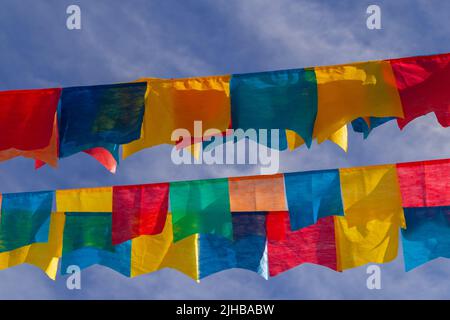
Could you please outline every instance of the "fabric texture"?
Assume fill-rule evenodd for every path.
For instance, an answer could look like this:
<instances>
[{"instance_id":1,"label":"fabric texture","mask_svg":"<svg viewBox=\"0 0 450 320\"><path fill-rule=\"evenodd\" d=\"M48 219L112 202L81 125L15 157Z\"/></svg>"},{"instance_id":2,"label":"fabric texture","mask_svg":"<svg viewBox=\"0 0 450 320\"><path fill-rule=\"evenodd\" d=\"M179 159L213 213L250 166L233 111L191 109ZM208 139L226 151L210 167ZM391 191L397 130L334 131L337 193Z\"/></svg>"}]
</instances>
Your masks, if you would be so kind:
<instances>
[{"instance_id":1,"label":"fabric texture","mask_svg":"<svg viewBox=\"0 0 450 320\"><path fill-rule=\"evenodd\" d=\"M148 235L140 236L132 240L131 269L131 276L133 277L153 272L167 268L175 269L193 279L198 281L198 235L192 235L175 243L173 241L173 234L172 215L168 214L164 229L162 233L155 235Z\"/></svg>"},{"instance_id":2,"label":"fabric texture","mask_svg":"<svg viewBox=\"0 0 450 320\"><path fill-rule=\"evenodd\" d=\"M112 213L112 187L99 187L97 188L74 189L62 190L56 190L56 207L58 212L101 212Z\"/></svg>"},{"instance_id":3,"label":"fabric texture","mask_svg":"<svg viewBox=\"0 0 450 320\"><path fill-rule=\"evenodd\" d=\"M294 131L310 146L312 141L312 135L317 112L317 85L314 71L309 69L292 69L279 71L232 75L230 86L231 101L232 127L245 130L250 129L279 129L283 131L287 129Z\"/></svg>"},{"instance_id":4,"label":"fabric texture","mask_svg":"<svg viewBox=\"0 0 450 320\"><path fill-rule=\"evenodd\" d=\"M436 160L405 163L397 164L397 171L402 198L403 207L423 207L450 206L450 159L443 160Z\"/></svg>"},{"instance_id":5,"label":"fabric texture","mask_svg":"<svg viewBox=\"0 0 450 320\"><path fill-rule=\"evenodd\" d=\"M333 217L322 218L315 224L296 231L290 231L289 212L269 212L267 218L268 258L270 276L275 276L290 269L305 263L315 264L327 267L333 270L337 270L336 248L335 244L334 223Z\"/></svg>"},{"instance_id":6,"label":"fabric texture","mask_svg":"<svg viewBox=\"0 0 450 320\"><path fill-rule=\"evenodd\" d=\"M395 77L404 112L404 116L397 120L398 124L401 129L414 119L429 113L434 112L440 124L444 127L450 126L450 91L448 87L450 83L450 54L443 54L441 55L415 57L390 60Z\"/></svg>"},{"instance_id":7,"label":"fabric texture","mask_svg":"<svg viewBox=\"0 0 450 320\"><path fill-rule=\"evenodd\" d=\"M405 222L403 212L400 190L395 165L379 165L365 167L345 168L339 169L341 185L341 190L344 208L345 219L350 226L357 226L360 222L364 224L373 219L384 221L390 221L394 223L398 226L405 227Z\"/></svg>"},{"instance_id":8,"label":"fabric texture","mask_svg":"<svg viewBox=\"0 0 450 320\"><path fill-rule=\"evenodd\" d=\"M113 251L112 236L112 213L94 212L66 212L63 242L64 243L63 250L64 254L84 248L89 247L110 251Z\"/></svg>"},{"instance_id":9,"label":"fabric texture","mask_svg":"<svg viewBox=\"0 0 450 320\"><path fill-rule=\"evenodd\" d=\"M26 263L37 267L47 274L48 277L55 280L57 274L59 259L62 254L62 241L65 218L64 213L55 213L57 212L51 214L50 227L48 239L48 243L34 243L11 251L0 253L0 270L2 270L22 264Z\"/></svg>"},{"instance_id":10,"label":"fabric texture","mask_svg":"<svg viewBox=\"0 0 450 320\"><path fill-rule=\"evenodd\" d=\"M399 228L406 228L401 199L400 190L397 178L395 165L383 165L379 166L340 169L341 188L345 217L335 217L335 228L338 257L338 270L344 270L360 266L369 263L386 263L391 261L397 256L398 248Z\"/></svg>"},{"instance_id":11,"label":"fabric texture","mask_svg":"<svg viewBox=\"0 0 450 320\"><path fill-rule=\"evenodd\" d=\"M145 101L146 109L140 139L125 145L123 149L123 159L143 149L162 144L176 144L172 139L172 132L176 129L187 129L192 136L194 136L194 121L202 121L203 130L214 128L222 132L229 128L230 122L229 75L224 76L191 78L185 79L141 79L137 81L146 81L148 85L148 90ZM203 132L199 132L198 136L203 137Z\"/></svg>"},{"instance_id":12,"label":"fabric texture","mask_svg":"<svg viewBox=\"0 0 450 320\"><path fill-rule=\"evenodd\" d=\"M367 139L372 130L388 122L397 119L393 117L362 117L356 119L351 122L352 126L352 127L355 132L362 133L364 139Z\"/></svg>"},{"instance_id":13,"label":"fabric texture","mask_svg":"<svg viewBox=\"0 0 450 320\"><path fill-rule=\"evenodd\" d=\"M2 130L0 137L0 151L11 149L27 151L42 149L48 146L52 137L54 121L60 95L62 89L57 88L53 89L25 90L6 91L0 92L0 126Z\"/></svg>"},{"instance_id":14,"label":"fabric texture","mask_svg":"<svg viewBox=\"0 0 450 320\"><path fill-rule=\"evenodd\" d=\"M114 149L116 145L125 144L134 140L139 139L144 112L144 102L147 86L145 82L108 85L64 88L62 92L59 120L59 129L60 143L59 150L61 159L79 152L98 147L102 147L108 150Z\"/></svg>"},{"instance_id":15,"label":"fabric texture","mask_svg":"<svg viewBox=\"0 0 450 320\"><path fill-rule=\"evenodd\" d=\"M328 216L339 215L343 215L344 211L342 203L340 184L339 172L336 168L335 170L326 170L284 174L285 186L290 218L291 229L295 230L315 224L321 218Z\"/></svg>"},{"instance_id":16,"label":"fabric texture","mask_svg":"<svg viewBox=\"0 0 450 320\"><path fill-rule=\"evenodd\" d=\"M410 208L405 208L405 213L407 229L402 230L402 243L405 267L407 272L427 262L441 257L450 258L450 206L446 207L432 207Z\"/></svg>"},{"instance_id":17,"label":"fabric texture","mask_svg":"<svg viewBox=\"0 0 450 320\"><path fill-rule=\"evenodd\" d=\"M112 213L100 212L65 212L66 218L63 239L63 252L61 264L61 273L65 274L69 266L76 265L82 269L98 264L109 268L129 277L131 274L131 241L124 242L118 245L112 245Z\"/></svg>"},{"instance_id":18,"label":"fabric texture","mask_svg":"<svg viewBox=\"0 0 450 320\"><path fill-rule=\"evenodd\" d=\"M168 210L169 183L161 183L159 184L152 184L128 186L117 186L113 187L112 233L112 240L113 244L118 244L132 239L141 235L155 235L162 232L165 224Z\"/></svg>"},{"instance_id":19,"label":"fabric texture","mask_svg":"<svg viewBox=\"0 0 450 320\"><path fill-rule=\"evenodd\" d=\"M43 192L17 193L3 194L2 199L0 219L0 252L10 251L33 243L42 242L48 242L48 236L53 199L54 192L49 191Z\"/></svg>"},{"instance_id":20,"label":"fabric texture","mask_svg":"<svg viewBox=\"0 0 450 320\"><path fill-rule=\"evenodd\" d=\"M361 117L403 117L403 111L393 72L390 63L385 61L374 61L368 62L334 66L315 67L314 70L317 78L318 96L318 111L314 129L314 135L317 139L318 143L321 143L340 128L349 122Z\"/></svg>"},{"instance_id":21,"label":"fabric texture","mask_svg":"<svg viewBox=\"0 0 450 320\"><path fill-rule=\"evenodd\" d=\"M230 206L232 212L250 212L283 211L287 210L284 187L284 179L282 174L277 174L275 175L244 177L236 177L228 179L229 186Z\"/></svg>"},{"instance_id":22,"label":"fabric texture","mask_svg":"<svg viewBox=\"0 0 450 320\"><path fill-rule=\"evenodd\" d=\"M246 269L257 273L267 279L267 257L265 227L265 213L250 212L252 213L233 213L233 223L234 237L233 241L223 237L209 234L199 234L199 278L201 279L218 272L233 268L237 268Z\"/></svg>"},{"instance_id":23,"label":"fabric texture","mask_svg":"<svg viewBox=\"0 0 450 320\"><path fill-rule=\"evenodd\" d=\"M170 183L170 209L172 213L173 222L174 242L196 233L210 233L232 239L232 226L228 187L228 179L213 179L211 180L205 180L178 182L174 182Z\"/></svg>"}]
</instances>

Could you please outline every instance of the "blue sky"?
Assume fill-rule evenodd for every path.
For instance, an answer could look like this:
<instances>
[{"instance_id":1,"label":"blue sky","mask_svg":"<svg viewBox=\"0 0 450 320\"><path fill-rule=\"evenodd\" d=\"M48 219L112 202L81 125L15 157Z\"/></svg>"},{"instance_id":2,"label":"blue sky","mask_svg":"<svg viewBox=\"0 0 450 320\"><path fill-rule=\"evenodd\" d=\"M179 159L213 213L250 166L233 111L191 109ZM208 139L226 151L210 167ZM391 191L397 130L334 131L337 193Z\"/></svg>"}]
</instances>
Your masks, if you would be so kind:
<instances>
[{"instance_id":1,"label":"blue sky","mask_svg":"<svg viewBox=\"0 0 450 320\"><path fill-rule=\"evenodd\" d=\"M346 1L253 0L120 1L116 0L74 1L52 0L0 0L0 90L98 84L130 81L144 76L177 77L235 73L324 65L357 61L450 52L450 22L448 18L450 2L445 0ZM371 298L375 299L450 298L447 281L450 276L450 261L439 259L405 274L400 250L398 260L382 266L382 290L366 289L366 268L362 267L339 274L317 266L303 265L267 281L245 270L230 270L208 277L200 285L171 269L133 279L129 279L99 265L82 272L82 290L68 291L65 286L65 277L53 282L34 267L23 265L0 272L0 298L77 299L107 298L140 299L302 299ZM84 153L62 160L58 170L46 168L34 172L32 160L21 159L0 163L0 192L16 192L37 190L155 182L255 174L259 172L257 166L175 166L169 161L170 147L162 146L143 151L129 158L121 164L116 175L112 175ZM349 150L347 154L328 142L308 150L303 147L291 153L282 153L280 171L283 172L443 158L450 157L449 129L441 128L432 114L412 122L401 133L392 122L376 130L366 141L352 133L349 138ZM66 30L66 7L71 4L79 4L82 12L82 31ZM366 9L369 4L379 4L382 10L382 30L372 31L366 28Z\"/></svg>"}]
</instances>

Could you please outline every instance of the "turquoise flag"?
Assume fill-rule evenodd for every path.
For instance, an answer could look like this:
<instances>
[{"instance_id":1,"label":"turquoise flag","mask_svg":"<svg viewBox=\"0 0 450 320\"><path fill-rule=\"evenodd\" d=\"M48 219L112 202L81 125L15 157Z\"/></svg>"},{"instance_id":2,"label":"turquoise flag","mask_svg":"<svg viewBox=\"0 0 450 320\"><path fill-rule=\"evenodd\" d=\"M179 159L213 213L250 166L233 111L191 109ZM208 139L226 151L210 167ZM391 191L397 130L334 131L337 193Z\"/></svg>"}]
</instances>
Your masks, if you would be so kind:
<instances>
[{"instance_id":1,"label":"turquoise flag","mask_svg":"<svg viewBox=\"0 0 450 320\"><path fill-rule=\"evenodd\" d=\"M54 191L45 191L43 192L16 193L2 194L1 212L0 221L0 252L10 251L37 242L48 242L48 237L53 199Z\"/></svg>"}]
</instances>

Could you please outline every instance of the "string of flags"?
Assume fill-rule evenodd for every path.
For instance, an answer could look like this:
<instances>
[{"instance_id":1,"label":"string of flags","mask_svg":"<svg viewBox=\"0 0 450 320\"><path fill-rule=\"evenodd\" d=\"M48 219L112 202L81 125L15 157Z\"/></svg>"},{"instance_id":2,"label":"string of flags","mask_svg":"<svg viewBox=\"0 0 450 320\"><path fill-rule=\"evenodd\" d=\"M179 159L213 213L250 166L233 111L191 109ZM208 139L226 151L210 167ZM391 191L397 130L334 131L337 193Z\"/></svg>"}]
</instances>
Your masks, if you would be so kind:
<instances>
[{"instance_id":1,"label":"string of flags","mask_svg":"<svg viewBox=\"0 0 450 320\"><path fill-rule=\"evenodd\" d=\"M36 169L46 164L56 167L59 159L81 152L89 154L112 172L116 171L121 145L123 159L143 149L163 144L189 145L213 139L205 133L211 128L224 135L228 129L280 129L280 149L292 150L304 144L309 147L314 139L319 143L329 139L347 151L347 124L351 123L353 130L362 134L366 139L372 130L392 120L396 120L401 129L414 119L432 112L443 127L448 127L450 122L450 89L450 53L434 55L354 63L340 65L244 74L176 79L143 78L131 83L61 88L4 91L0 92L0 162L19 156L35 159ZM172 141L171 133L176 129L184 128L193 133L194 121L201 121L204 131L191 141Z\"/></svg>"},{"instance_id":2,"label":"string of flags","mask_svg":"<svg viewBox=\"0 0 450 320\"><path fill-rule=\"evenodd\" d=\"M76 265L82 269L96 264L111 268L129 278L167 268L175 269L194 279L199 280L226 269L241 268L255 272L267 279L305 263L320 265L336 271L342 271L371 263L387 263L396 258L401 237L405 267L408 271L438 257L450 258L450 159L268 175L136 185L19 193L5 193L0 195L0 270L25 263L33 265L43 270L50 278L55 279L60 265L60 272L64 274L69 266Z\"/></svg>"}]
</instances>

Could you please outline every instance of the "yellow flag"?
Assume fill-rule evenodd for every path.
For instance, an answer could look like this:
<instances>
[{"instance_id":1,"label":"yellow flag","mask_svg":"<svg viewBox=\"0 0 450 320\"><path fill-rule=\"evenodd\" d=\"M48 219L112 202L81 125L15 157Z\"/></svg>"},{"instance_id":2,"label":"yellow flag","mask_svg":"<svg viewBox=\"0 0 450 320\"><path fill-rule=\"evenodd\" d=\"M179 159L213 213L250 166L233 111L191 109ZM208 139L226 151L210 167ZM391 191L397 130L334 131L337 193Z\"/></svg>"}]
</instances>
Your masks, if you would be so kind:
<instances>
[{"instance_id":1,"label":"yellow flag","mask_svg":"<svg viewBox=\"0 0 450 320\"><path fill-rule=\"evenodd\" d=\"M340 128L349 122L360 117L399 117L403 118L403 111L393 72L389 61L372 61L345 65L317 67L314 68L316 76L318 89L318 111L314 128L314 135L320 144Z\"/></svg>"},{"instance_id":2,"label":"yellow flag","mask_svg":"<svg viewBox=\"0 0 450 320\"><path fill-rule=\"evenodd\" d=\"M347 126L345 125L339 129L331 135L328 139L337 145L347 153L348 147L348 135ZM286 135L288 147L290 151L292 151L304 144L304 140L295 132L290 130L286 130ZM314 135L313 138L317 138Z\"/></svg>"},{"instance_id":3,"label":"yellow flag","mask_svg":"<svg viewBox=\"0 0 450 320\"><path fill-rule=\"evenodd\" d=\"M405 223L395 165L384 165L378 166L340 169L341 190L345 217L335 217L335 232L338 261L338 267L343 270L360 266L369 263L387 263L397 256L399 232L400 227L405 227Z\"/></svg>"},{"instance_id":4,"label":"yellow flag","mask_svg":"<svg viewBox=\"0 0 450 320\"><path fill-rule=\"evenodd\" d=\"M146 235L138 237L132 240L131 267L131 277L153 272L166 268L170 268L175 269L185 274L195 280L198 280L198 235L192 235L173 244L173 238L172 215L168 214L165 226L163 232L157 235Z\"/></svg>"},{"instance_id":5,"label":"yellow flag","mask_svg":"<svg viewBox=\"0 0 450 320\"><path fill-rule=\"evenodd\" d=\"M56 190L56 207L58 212L112 212L112 187L100 187L98 188L72 189L68 190Z\"/></svg>"},{"instance_id":6,"label":"yellow flag","mask_svg":"<svg viewBox=\"0 0 450 320\"><path fill-rule=\"evenodd\" d=\"M146 96L144 117L140 139L123 146L123 159L142 149L162 144L176 144L171 138L174 129L187 129L193 138L194 134L194 121L202 121L202 131L213 128L223 132L229 127L231 114L229 94L229 87L230 75L220 76L191 78L185 79L142 79L138 81L147 81L148 87Z\"/></svg>"}]
</instances>

